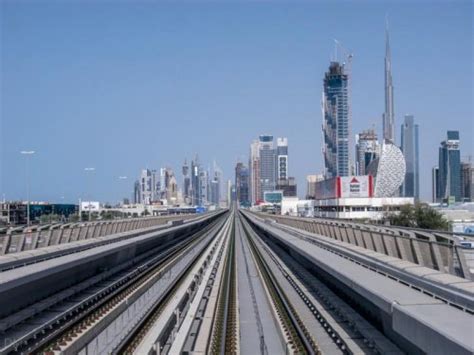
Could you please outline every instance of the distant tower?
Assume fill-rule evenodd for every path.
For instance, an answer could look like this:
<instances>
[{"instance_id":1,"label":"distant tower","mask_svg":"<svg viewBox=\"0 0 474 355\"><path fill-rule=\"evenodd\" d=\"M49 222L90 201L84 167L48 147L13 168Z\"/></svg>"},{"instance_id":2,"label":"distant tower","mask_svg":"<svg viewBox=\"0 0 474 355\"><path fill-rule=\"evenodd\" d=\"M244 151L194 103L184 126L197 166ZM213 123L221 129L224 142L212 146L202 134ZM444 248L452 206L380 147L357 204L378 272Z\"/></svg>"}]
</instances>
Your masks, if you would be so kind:
<instances>
[{"instance_id":1,"label":"distant tower","mask_svg":"<svg viewBox=\"0 0 474 355\"><path fill-rule=\"evenodd\" d=\"M260 143L258 140L254 140L250 146L249 168L250 170L250 200L251 204L256 204L259 200L260 193L261 189L260 174Z\"/></svg>"},{"instance_id":2,"label":"distant tower","mask_svg":"<svg viewBox=\"0 0 474 355\"><path fill-rule=\"evenodd\" d=\"M439 198L440 195L439 190L439 170L438 166L436 166L432 168L432 202L434 203L439 202L440 199Z\"/></svg>"},{"instance_id":3,"label":"distant tower","mask_svg":"<svg viewBox=\"0 0 474 355\"><path fill-rule=\"evenodd\" d=\"M406 174L404 182L401 188L401 195L404 197L414 197L417 201L419 197L419 129L418 125L414 123L414 115L405 115L404 123L401 126L401 149L405 158L406 164Z\"/></svg>"},{"instance_id":4,"label":"distant tower","mask_svg":"<svg viewBox=\"0 0 474 355\"><path fill-rule=\"evenodd\" d=\"M250 182L250 172L248 168L242 163L238 162L235 168L235 180L236 200L240 206L244 206L247 207L251 205L249 188Z\"/></svg>"},{"instance_id":5,"label":"distant tower","mask_svg":"<svg viewBox=\"0 0 474 355\"><path fill-rule=\"evenodd\" d=\"M259 148L260 170L260 194L258 197L259 200L263 200L265 190L266 191L273 191L276 186L276 177L277 173L276 164L276 151L272 135L259 135Z\"/></svg>"},{"instance_id":6,"label":"distant tower","mask_svg":"<svg viewBox=\"0 0 474 355\"><path fill-rule=\"evenodd\" d=\"M386 39L385 66L385 111L383 115L383 136L384 140L391 143L395 144L395 126L393 89L392 74L391 53L389 35L388 25L388 21L386 21L386 27L385 31Z\"/></svg>"},{"instance_id":7,"label":"distant tower","mask_svg":"<svg viewBox=\"0 0 474 355\"><path fill-rule=\"evenodd\" d=\"M285 136L285 138L277 138L277 180L283 179L284 180L288 178L288 140Z\"/></svg>"},{"instance_id":8,"label":"distant tower","mask_svg":"<svg viewBox=\"0 0 474 355\"><path fill-rule=\"evenodd\" d=\"M183 196L185 203L190 204L191 202L191 195L190 197L191 191L191 179L189 175L189 165L187 164L187 160L185 159L182 169L183 179Z\"/></svg>"},{"instance_id":9,"label":"distant tower","mask_svg":"<svg viewBox=\"0 0 474 355\"><path fill-rule=\"evenodd\" d=\"M191 161L191 205L196 206L202 205L201 204L201 197L200 199L201 193L201 181L199 177L201 168L199 162L198 156L196 153L195 159Z\"/></svg>"},{"instance_id":10,"label":"distant tower","mask_svg":"<svg viewBox=\"0 0 474 355\"><path fill-rule=\"evenodd\" d=\"M346 176L350 175L350 146L349 142L350 136L349 78L349 76L344 65L336 61L330 63L330 67L325 74L323 96L322 100L323 122L323 150L325 169L325 177L330 178L338 176Z\"/></svg>"},{"instance_id":11,"label":"distant tower","mask_svg":"<svg viewBox=\"0 0 474 355\"><path fill-rule=\"evenodd\" d=\"M438 166L439 170L438 174L438 198L448 200L453 199L456 201L461 201L461 172L460 149L459 147L460 143L460 138L459 131L447 131L447 139L441 143L441 147L439 149L439 162Z\"/></svg>"},{"instance_id":12,"label":"distant tower","mask_svg":"<svg viewBox=\"0 0 474 355\"><path fill-rule=\"evenodd\" d=\"M140 181L138 180L136 180L134 184L134 188L133 201L134 204L138 204L141 203L140 185Z\"/></svg>"},{"instance_id":13,"label":"distant tower","mask_svg":"<svg viewBox=\"0 0 474 355\"><path fill-rule=\"evenodd\" d=\"M367 169L371 162L377 157L377 153L379 148L379 144L377 139L377 135L374 129L367 129L356 135L356 154L355 159L356 167L356 175L367 175Z\"/></svg>"}]
</instances>

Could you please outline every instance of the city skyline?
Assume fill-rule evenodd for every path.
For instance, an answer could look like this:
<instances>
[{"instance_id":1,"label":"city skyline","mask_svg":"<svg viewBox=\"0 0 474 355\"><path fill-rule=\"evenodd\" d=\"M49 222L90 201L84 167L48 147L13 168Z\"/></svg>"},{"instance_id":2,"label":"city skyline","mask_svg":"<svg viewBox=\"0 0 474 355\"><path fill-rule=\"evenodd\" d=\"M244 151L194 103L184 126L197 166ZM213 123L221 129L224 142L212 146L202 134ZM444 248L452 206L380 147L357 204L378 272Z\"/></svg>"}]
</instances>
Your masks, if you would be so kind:
<instances>
[{"instance_id":1,"label":"city skyline","mask_svg":"<svg viewBox=\"0 0 474 355\"><path fill-rule=\"evenodd\" d=\"M383 110L384 66L384 15L390 6L375 6L368 16L373 23L364 26L364 30L375 30L371 46L362 43L364 36L336 30L317 32L324 20L317 13L318 6L301 5L291 11L290 24L276 29L271 27L282 19L285 6L272 5L273 17L257 23L265 6L218 7L205 15L212 20L208 26L198 27L202 32L203 49L189 48L189 57L202 60L217 53L229 63L216 62L209 73L211 81L198 76L197 84L182 66L191 63L170 44L170 38L187 39L197 23L187 16L196 10L157 7L157 18L167 12L188 22L179 28L166 21L164 27L175 31L168 40L165 31L153 27L154 19L151 14L137 31L148 36L141 42L133 36L122 33L115 35L99 24L101 17L81 8L76 16L69 7L50 5L50 13L31 5L2 4L2 63L3 88L7 89L2 95L2 143L1 192L8 199L25 199L25 163L19 154L20 150L31 149L37 151L31 160L31 199L76 201L87 189L100 200L113 201L131 194L133 178L125 191L122 183L112 183L120 175L132 176L144 166L172 166L177 173L184 156L193 152L223 162L225 180L232 179L234 166L239 159L246 163L247 147L252 138L266 132L289 139L291 146L291 171L303 187L306 175L320 173L322 169L320 130L321 116L319 106L322 78L328 65L333 36L355 53L352 74L352 134L375 126L380 137ZM429 181L432 167L437 164L437 149L447 130L472 131L472 103L467 102L472 91L472 72L460 70L470 58L456 58L456 63L428 54L434 51L452 51L459 46L468 47L469 31L465 32L472 23L472 6L468 3L459 2L453 7L437 4L428 10L436 16L422 19L423 24L435 22L444 10L459 15L460 21L450 23L450 35L456 36L457 44L449 43L449 35L441 33L446 24L429 29L444 38L436 48L417 48L409 34L416 29L422 43L429 40L427 30L409 22L421 11L420 5L402 5L390 13L390 41L395 92L395 127L400 127L405 113L414 115L420 128L420 182ZM81 60L58 51L96 49L94 44L81 43L77 48L60 41L51 53L32 41L40 23L39 14L65 28L77 40L83 32L96 40L110 45L113 53L98 52L97 59L86 56ZM172 92L190 83L192 87L179 97L188 109L178 109L178 102L166 103L163 82L139 70L124 77L117 75L122 68L135 68L133 62L151 61L155 57L167 68L175 59L177 65L164 83ZM222 23L216 18L222 13L228 16L237 7L232 19L249 17L250 25L262 33L248 44L238 33L239 25L225 29L223 37L208 32ZM225 86L225 80L233 80L237 88L216 96L223 102L210 109L199 109L195 118L191 113L197 108L199 83L205 83L209 99ZM74 82L68 94L62 94L56 86L61 80L53 74L51 79L43 76L45 64L64 64L64 60L72 61L72 66L59 66L58 71ZM120 52L115 41L125 35L124 49L138 51L133 55L114 58L119 62L103 67L106 59ZM226 35L234 39L239 49L248 49L233 56L223 55L218 49L227 42ZM106 70L96 80L86 76L90 81L74 81L87 67ZM167 138L160 136L160 127L167 127L166 131L186 143L167 150ZM158 51L140 49L139 45L152 41L152 34L160 34L162 38L156 41L156 48L163 48L164 60ZM268 49L283 56L269 62L258 46L269 40ZM240 65L240 69L253 69L239 80L227 72L231 65ZM461 157L473 154L472 140L465 138L461 144ZM150 126L140 144L133 138L133 127L140 131L143 124ZM129 94L124 86L130 84L145 96L145 101ZM420 184L421 199L429 201L431 185ZM126 20L125 6L114 8L102 7ZM82 170L87 166L96 167L92 184ZM237 64L250 50L256 63ZM213 133L204 143L206 132L199 124L211 124ZM237 129L233 122L237 117L248 126L245 130ZM342 15L351 27L359 23L343 11ZM83 30L74 26L91 20L91 29ZM14 63L13 59L29 51L34 54L32 58L26 57ZM34 16L31 28L22 27L27 16ZM118 136L111 141L106 135L112 126ZM63 15L76 21L71 26L58 16ZM365 88L372 88L369 101L363 98ZM52 28L42 28L39 35L50 35ZM311 45L310 36L318 38L318 46ZM449 92L455 83L465 89ZM182 82L172 86L170 81L174 76ZM82 104L73 97L79 93L84 98ZM157 66L151 66L152 72L163 75ZM227 113L221 109L225 104L234 109ZM118 23L112 20L109 24L116 32ZM281 81L275 79L274 70L282 74ZM460 94L465 100L457 98L455 107L450 104ZM247 95L238 95L239 90L247 90ZM289 64L295 60L301 61L299 66ZM285 91L272 88L285 85ZM124 103L119 103L120 97L128 97ZM20 38L26 39L25 44L17 43ZM310 9L311 17L301 10ZM152 95L153 89L158 89L159 95ZM204 67L201 61L194 70ZM329 14L335 11L326 5ZM69 111L65 104L74 104ZM202 106L212 102L205 99ZM250 99L249 93L259 99ZM301 188L298 195L306 194Z\"/></svg>"}]
</instances>

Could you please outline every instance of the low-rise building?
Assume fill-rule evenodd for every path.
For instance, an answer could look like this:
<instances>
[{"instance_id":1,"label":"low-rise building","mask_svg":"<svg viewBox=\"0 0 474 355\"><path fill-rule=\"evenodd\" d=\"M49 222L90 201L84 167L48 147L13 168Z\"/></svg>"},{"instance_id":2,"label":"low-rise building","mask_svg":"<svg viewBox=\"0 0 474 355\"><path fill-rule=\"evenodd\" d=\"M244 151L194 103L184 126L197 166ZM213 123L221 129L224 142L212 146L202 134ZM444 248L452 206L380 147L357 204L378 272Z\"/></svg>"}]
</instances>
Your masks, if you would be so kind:
<instances>
[{"instance_id":1,"label":"low-rise building","mask_svg":"<svg viewBox=\"0 0 474 355\"><path fill-rule=\"evenodd\" d=\"M314 217L346 219L355 220L378 220L383 219L387 213L398 212L403 205L414 204L414 198L410 197L360 197L356 198L352 197L346 198L338 198L318 200L314 200Z\"/></svg>"},{"instance_id":2,"label":"low-rise building","mask_svg":"<svg viewBox=\"0 0 474 355\"><path fill-rule=\"evenodd\" d=\"M408 204L414 204L414 197L375 197L374 178L370 175L365 176L355 176L335 177L331 179L324 180L316 183L315 191L314 212L314 217L348 219L379 220L384 218L386 214L400 210L401 206Z\"/></svg>"},{"instance_id":3,"label":"low-rise building","mask_svg":"<svg viewBox=\"0 0 474 355\"><path fill-rule=\"evenodd\" d=\"M57 204L45 202L30 202L30 219L31 223L35 223L39 222L41 216L46 215L57 215L64 219L70 218L69 216L78 212L78 205L72 204ZM7 201L0 203L0 223L7 225L22 225L27 224L27 202L23 201Z\"/></svg>"}]
</instances>

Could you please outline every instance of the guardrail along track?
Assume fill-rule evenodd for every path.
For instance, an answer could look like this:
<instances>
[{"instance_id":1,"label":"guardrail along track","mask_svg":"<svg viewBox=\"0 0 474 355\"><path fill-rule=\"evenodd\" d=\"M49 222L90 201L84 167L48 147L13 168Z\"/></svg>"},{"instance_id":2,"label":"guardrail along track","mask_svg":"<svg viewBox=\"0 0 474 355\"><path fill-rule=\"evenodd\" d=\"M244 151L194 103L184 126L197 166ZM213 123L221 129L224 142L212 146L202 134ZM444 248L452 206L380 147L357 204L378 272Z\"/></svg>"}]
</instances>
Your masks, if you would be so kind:
<instances>
[{"instance_id":1,"label":"guardrail along track","mask_svg":"<svg viewBox=\"0 0 474 355\"><path fill-rule=\"evenodd\" d=\"M122 342L113 353L120 354L128 354L137 353L137 349L142 341L147 335L152 328L154 324L159 318L167 305L176 294L178 290L183 284L184 279L198 262L199 258L197 256L189 266L186 271L181 274L174 284L163 296L149 312L145 318L135 328ZM221 222L218 226L209 231L208 234L218 235L219 231L221 231L225 223ZM160 344L161 348L156 350L157 353L165 353L168 352L162 348L164 344ZM171 326L165 337L167 338L171 335L172 329ZM211 254L215 252L214 248L211 253ZM214 247L216 248L217 243Z\"/></svg>"},{"instance_id":2,"label":"guardrail along track","mask_svg":"<svg viewBox=\"0 0 474 355\"><path fill-rule=\"evenodd\" d=\"M19 353L43 352L41 353L52 354L62 350L76 338L90 329L99 320L131 294L135 292L154 278L159 277L161 272L200 242L214 228L222 223L222 217L177 245L154 257L143 264L133 267L129 273L92 299L88 299L81 307L77 307L61 318L50 324L20 343L9 349Z\"/></svg>"},{"instance_id":3,"label":"guardrail along track","mask_svg":"<svg viewBox=\"0 0 474 355\"><path fill-rule=\"evenodd\" d=\"M332 241L323 236L313 236L289 227L281 227L273 221L263 220L250 213L242 212L260 238L274 252L278 250L278 257L291 269L293 274L299 274L297 281L310 291L315 284L322 290L321 294L326 298L332 300L331 294L335 295L336 307L324 307L319 309L330 314L334 320L341 319L341 313L353 329L341 329L348 334L358 331L364 338L364 344L348 344L349 350L354 351L353 345L367 347L363 352L394 353L431 353L435 354L458 353L472 354L472 338L468 329L472 328L472 315L461 309L445 303L435 295L439 292L451 299L457 298L467 305L472 304L472 282L460 278L372 252L368 252L362 248L344 245L339 241ZM427 284L437 292L433 294L423 292L398 279L393 275L402 275L404 268L416 270L410 276L412 281ZM306 293L321 304L328 303L314 290ZM329 321L330 325L340 329L344 323ZM363 322L372 328L368 333ZM344 340L352 341L351 337L343 336ZM288 294L292 294L291 289L285 288ZM429 279L429 274L434 274L433 280ZM386 272L379 272L382 266ZM290 298L293 302L297 296ZM450 320L457 319L453 324Z\"/></svg>"}]
</instances>

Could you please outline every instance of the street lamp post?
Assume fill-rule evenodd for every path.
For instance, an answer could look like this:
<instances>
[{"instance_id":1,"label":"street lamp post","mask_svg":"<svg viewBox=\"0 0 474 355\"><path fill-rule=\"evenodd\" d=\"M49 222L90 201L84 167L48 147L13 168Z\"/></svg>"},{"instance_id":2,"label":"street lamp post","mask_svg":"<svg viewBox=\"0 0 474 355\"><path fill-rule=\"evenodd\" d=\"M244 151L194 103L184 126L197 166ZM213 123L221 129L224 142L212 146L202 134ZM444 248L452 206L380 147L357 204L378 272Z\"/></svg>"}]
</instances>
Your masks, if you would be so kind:
<instances>
[{"instance_id":1,"label":"street lamp post","mask_svg":"<svg viewBox=\"0 0 474 355\"><path fill-rule=\"evenodd\" d=\"M29 157L35 153L35 151L31 150L25 151L27 150L24 150L19 153L26 156L26 165L27 193L27 225L29 228L30 224L30 198L29 194L30 192L29 173Z\"/></svg>"},{"instance_id":2,"label":"street lamp post","mask_svg":"<svg viewBox=\"0 0 474 355\"><path fill-rule=\"evenodd\" d=\"M90 222L91 220L91 207L92 205L90 199L91 199L89 195L88 202L88 218ZM93 167L87 167L83 169L87 174L87 172L91 172L91 173L95 171L95 168ZM89 187L87 183L87 191ZM86 193L87 195L87 192Z\"/></svg>"}]
</instances>

